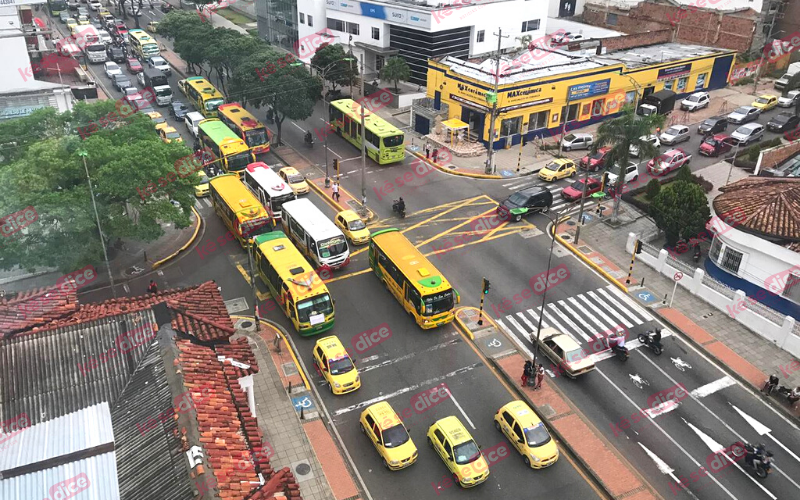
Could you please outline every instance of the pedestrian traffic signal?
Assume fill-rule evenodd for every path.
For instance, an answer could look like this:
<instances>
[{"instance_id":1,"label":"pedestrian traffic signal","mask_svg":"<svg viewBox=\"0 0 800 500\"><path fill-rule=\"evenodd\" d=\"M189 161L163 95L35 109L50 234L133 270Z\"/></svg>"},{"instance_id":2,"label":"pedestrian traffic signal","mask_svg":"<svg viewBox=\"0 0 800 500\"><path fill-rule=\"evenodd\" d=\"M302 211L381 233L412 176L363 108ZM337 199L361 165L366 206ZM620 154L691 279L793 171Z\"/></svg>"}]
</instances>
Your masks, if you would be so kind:
<instances>
[{"instance_id":1,"label":"pedestrian traffic signal","mask_svg":"<svg viewBox=\"0 0 800 500\"><path fill-rule=\"evenodd\" d=\"M490 281L485 278L483 278L483 294L488 294L488 293L490 289Z\"/></svg>"},{"instance_id":2,"label":"pedestrian traffic signal","mask_svg":"<svg viewBox=\"0 0 800 500\"><path fill-rule=\"evenodd\" d=\"M642 251L642 242L639 240L637 240L635 244L635 254L640 254Z\"/></svg>"},{"instance_id":3,"label":"pedestrian traffic signal","mask_svg":"<svg viewBox=\"0 0 800 500\"><path fill-rule=\"evenodd\" d=\"M608 172L604 172L602 175L602 180L601 191L605 191L606 187L607 187L608 177Z\"/></svg>"}]
</instances>

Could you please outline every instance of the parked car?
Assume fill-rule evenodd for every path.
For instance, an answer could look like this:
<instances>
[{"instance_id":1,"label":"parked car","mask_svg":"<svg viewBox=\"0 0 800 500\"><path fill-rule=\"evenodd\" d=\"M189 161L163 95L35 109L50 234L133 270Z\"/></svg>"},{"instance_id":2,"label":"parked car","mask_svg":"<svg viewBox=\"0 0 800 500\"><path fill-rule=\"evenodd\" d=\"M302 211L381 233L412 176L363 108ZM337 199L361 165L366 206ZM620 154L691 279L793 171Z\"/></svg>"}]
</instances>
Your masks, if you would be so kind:
<instances>
[{"instance_id":1,"label":"parked car","mask_svg":"<svg viewBox=\"0 0 800 500\"><path fill-rule=\"evenodd\" d=\"M121 92L126 88L131 87L132 84L128 76L123 73L114 74L112 78L113 86Z\"/></svg>"},{"instance_id":2,"label":"parked car","mask_svg":"<svg viewBox=\"0 0 800 500\"><path fill-rule=\"evenodd\" d=\"M731 134L731 138L735 140L741 146L746 145L759 139L764 135L764 126L758 123L749 123L738 128Z\"/></svg>"},{"instance_id":3,"label":"parked car","mask_svg":"<svg viewBox=\"0 0 800 500\"><path fill-rule=\"evenodd\" d=\"M127 57L124 49L120 47L112 45L109 45L106 50L108 58L114 62L120 64L127 63Z\"/></svg>"},{"instance_id":4,"label":"parked car","mask_svg":"<svg viewBox=\"0 0 800 500\"><path fill-rule=\"evenodd\" d=\"M574 176L577 171L574 161L567 159L562 158L558 159L555 159L547 164L539 171L538 176L541 179L550 182L561 179Z\"/></svg>"},{"instance_id":5,"label":"parked car","mask_svg":"<svg viewBox=\"0 0 800 500\"><path fill-rule=\"evenodd\" d=\"M170 106L170 114L174 117L178 119L183 119L189 111L189 108L183 103L179 101L173 101Z\"/></svg>"},{"instance_id":6,"label":"parked car","mask_svg":"<svg viewBox=\"0 0 800 500\"><path fill-rule=\"evenodd\" d=\"M113 76L122 74L122 69L114 62L109 61L109 62L104 63L104 71L107 77L113 80Z\"/></svg>"},{"instance_id":7,"label":"parked car","mask_svg":"<svg viewBox=\"0 0 800 500\"><path fill-rule=\"evenodd\" d=\"M133 57L129 57L126 61L126 65L129 71L134 74L142 73L143 69L141 64L137 58Z\"/></svg>"},{"instance_id":8,"label":"parked car","mask_svg":"<svg viewBox=\"0 0 800 500\"><path fill-rule=\"evenodd\" d=\"M650 161L647 166L649 172L655 177L663 176L670 172L679 168L685 164L689 164L691 160L691 155L679 148L675 148L667 151L658 157Z\"/></svg>"},{"instance_id":9,"label":"parked car","mask_svg":"<svg viewBox=\"0 0 800 500\"><path fill-rule=\"evenodd\" d=\"M709 118L705 119L697 128L698 134L704 135L709 134L715 134L727 130L728 124L728 120L726 116L716 116Z\"/></svg>"},{"instance_id":10,"label":"parked car","mask_svg":"<svg viewBox=\"0 0 800 500\"><path fill-rule=\"evenodd\" d=\"M184 118L184 122L190 132L194 137L198 137L198 124L206 118L200 113L195 111L191 111L193 112L188 112Z\"/></svg>"},{"instance_id":11,"label":"parked car","mask_svg":"<svg viewBox=\"0 0 800 500\"><path fill-rule=\"evenodd\" d=\"M637 163L630 161L625 171L625 178L624 183L635 182L638 178L638 167ZM612 187L616 185L620 171L620 164L615 164L608 170L607 187Z\"/></svg>"},{"instance_id":12,"label":"parked car","mask_svg":"<svg viewBox=\"0 0 800 500\"><path fill-rule=\"evenodd\" d=\"M579 165L582 170L587 170L595 172L603 168L605 164L605 160L609 151L611 151L612 147L603 147L598 149L596 153L592 154L588 154L579 160Z\"/></svg>"},{"instance_id":13,"label":"parked car","mask_svg":"<svg viewBox=\"0 0 800 500\"><path fill-rule=\"evenodd\" d=\"M763 111L761 112L770 110L776 107L778 103L778 97L773 95L760 95L751 105Z\"/></svg>"},{"instance_id":14,"label":"parked car","mask_svg":"<svg viewBox=\"0 0 800 500\"><path fill-rule=\"evenodd\" d=\"M708 135L701 144L699 148L698 153L705 156L715 157L730 151L735 144L735 141L727 134Z\"/></svg>"},{"instance_id":15,"label":"parked car","mask_svg":"<svg viewBox=\"0 0 800 500\"><path fill-rule=\"evenodd\" d=\"M581 133L572 133L565 136L562 140L562 146L564 151L569 151L573 149L589 149L593 142L593 137L591 134Z\"/></svg>"},{"instance_id":16,"label":"parked car","mask_svg":"<svg viewBox=\"0 0 800 500\"><path fill-rule=\"evenodd\" d=\"M586 354L585 350L570 336L560 332L554 328L548 328L543 328L538 336L539 346L547 357L567 376L574 379L578 376L589 372L596 369L592 356ZM532 342L536 342L537 338L532 336Z\"/></svg>"},{"instance_id":17,"label":"parked car","mask_svg":"<svg viewBox=\"0 0 800 500\"><path fill-rule=\"evenodd\" d=\"M651 143L654 147L659 148L661 144L659 138L655 135L640 136L640 140ZM640 152L639 147L635 145L631 145L629 148L629 154L634 157L638 157Z\"/></svg>"},{"instance_id":18,"label":"parked car","mask_svg":"<svg viewBox=\"0 0 800 500\"><path fill-rule=\"evenodd\" d=\"M586 181L585 196L588 197L595 193L600 191L602 187L602 183L600 179L590 177L588 180L582 179L577 180L572 184L562 190L561 194L563 199L567 201L575 201L580 199L584 193L584 185Z\"/></svg>"},{"instance_id":19,"label":"parked car","mask_svg":"<svg viewBox=\"0 0 800 500\"><path fill-rule=\"evenodd\" d=\"M688 126L682 125L673 125L659 135L660 144L671 145L690 140L690 131Z\"/></svg>"},{"instance_id":20,"label":"parked car","mask_svg":"<svg viewBox=\"0 0 800 500\"><path fill-rule=\"evenodd\" d=\"M761 110L758 108L751 106L741 106L728 115L727 120L732 123L739 124L747 123L756 120L760 116Z\"/></svg>"},{"instance_id":21,"label":"parked car","mask_svg":"<svg viewBox=\"0 0 800 500\"><path fill-rule=\"evenodd\" d=\"M800 122L800 117L796 116L793 112L783 112L773 117L766 125L767 129L774 132L778 132L782 133L796 128Z\"/></svg>"},{"instance_id":22,"label":"parked car","mask_svg":"<svg viewBox=\"0 0 800 500\"><path fill-rule=\"evenodd\" d=\"M697 92L692 94L685 99L681 103L681 109L692 111L695 111L709 106L710 100L710 95L706 92Z\"/></svg>"},{"instance_id":23,"label":"parked car","mask_svg":"<svg viewBox=\"0 0 800 500\"><path fill-rule=\"evenodd\" d=\"M158 56L153 56L146 60L148 66L152 68L158 69L168 76L170 76L172 71L170 66L162 57Z\"/></svg>"},{"instance_id":24,"label":"parked car","mask_svg":"<svg viewBox=\"0 0 800 500\"><path fill-rule=\"evenodd\" d=\"M549 189L542 186L535 186L523 189L513 194L498 205L496 211L501 220L509 220L520 221L524 215L538 211L543 212L548 211L553 202L553 196Z\"/></svg>"},{"instance_id":25,"label":"parked car","mask_svg":"<svg viewBox=\"0 0 800 500\"><path fill-rule=\"evenodd\" d=\"M779 97L777 106L781 107L794 107L800 98L800 90L793 90L788 92L786 96Z\"/></svg>"}]
</instances>

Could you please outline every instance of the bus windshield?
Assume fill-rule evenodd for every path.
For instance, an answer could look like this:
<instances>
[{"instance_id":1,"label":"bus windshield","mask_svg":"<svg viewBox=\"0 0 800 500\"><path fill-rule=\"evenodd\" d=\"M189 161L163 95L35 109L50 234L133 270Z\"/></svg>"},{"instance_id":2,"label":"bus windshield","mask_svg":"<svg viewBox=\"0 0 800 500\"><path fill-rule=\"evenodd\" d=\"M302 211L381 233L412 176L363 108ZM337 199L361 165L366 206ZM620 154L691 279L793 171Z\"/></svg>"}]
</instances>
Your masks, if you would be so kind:
<instances>
[{"instance_id":1,"label":"bus windshield","mask_svg":"<svg viewBox=\"0 0 800 500\"><path fill-rule=\"evenodd\" d=\"M270 201L271 207L273 212L277 212L281 210L282 204L295 199L295 195L292 193L288 193L288 194L281 196L276 197L272 197Z\"/></svg>"},{"instance_id":2,"label":"bus windshield","mask_svg":"<svg viewBox=\"0 0 800 500\"><path fill-rule=\"evenodd\" d=\"M245 136L246 142L249 147L253 147L265 144L268 142L267 134L266 129L256 129L245 132Z\"/></svg>"},{"instance_id":3,"label":"bus windshield","mask_svg":"<svg viewBox=\"0 0 800 500\"><path fill-rule=\"evenodd\" d=\"M261 217L261 218L250 220L245 222L240 225L240 232L242 236L249 239L254 238L259 235L267 233L271 231L271 227L270 218L266 217Z\"/></svg>"},{"instance_id":4,"label":"bus windshield","mask_svg":"<svg viewBox=\"0 0 800 500\"><path fill-rule=\"evenodd\" d=\"M105 52L106 50L105 46L102 44L97 44L93 45L88 45L86 48L87 52Z\"/></svg>"},{"instance_id":5,"label":"bus windshield","mask_svg":"<svg viewBox=\"0 0 800 500\"><path fill-rule=\"evenodd\" d=\"M450 311L453 309L454 305L453 290L448 290L438 294L425 296L422 298L424 306L423 314L430 315L434 315Z\"/></svg>"},{"instance_id":6,"label":"bus windshield","mask_svg":"<svg viewBox=\"0 0 800 500\"><path fill-rule=\"evenodd\" d=\"M207 111L216 111L218 107L224 103L224 99L213 99L206 101L205 106L205 107Z\"/></svg>"},{"instance_id":7,"label":"bus windshield","mask_svg":"<svg viewBox=\"0 0 800 500\"><path fill-rule=\"evenodd\" d=\"M392 136L383 138L383 142L385 147L394 147L402 145L404 141L404 137L401 133L401 135Z\"/></svg>"},{"instance_id":8,"label":"bus windshield","mask_svg":"<svg viewBox=\"0 0 800 500\"><path fill-rule=\"evenodd\" d=\"M297 303L298 322L305 323L311 322L312 325L322 323L325 316L333 312L333 307L328 293L319 296L310 298ZM316 318L312 321L310 316L318 316L319 314L323 318Z\"/></svg>"},{"instance_id":9,"label":"bus windshield","mask_svg":"<svg viewBox=\"0 0 800 500\"><path fill-rule=\"evenodd\" d=\"M251 161L251 157L249 152L244 152L226 157L228 163L228 167L229 171L239 171L244 170Z\"/></svg>"},{"instance_id":10,"label":"bus windshield","mask_svg":"<svg viewBox=\"0 0 800 500\"><path fill-rule=\"evenodd\" d=\"M347 244L345 238L342 236L337 236L321 241L318 245L320 257L323 258L328 258L337 256L347 251Z\"/></svg>"}]
</instances>

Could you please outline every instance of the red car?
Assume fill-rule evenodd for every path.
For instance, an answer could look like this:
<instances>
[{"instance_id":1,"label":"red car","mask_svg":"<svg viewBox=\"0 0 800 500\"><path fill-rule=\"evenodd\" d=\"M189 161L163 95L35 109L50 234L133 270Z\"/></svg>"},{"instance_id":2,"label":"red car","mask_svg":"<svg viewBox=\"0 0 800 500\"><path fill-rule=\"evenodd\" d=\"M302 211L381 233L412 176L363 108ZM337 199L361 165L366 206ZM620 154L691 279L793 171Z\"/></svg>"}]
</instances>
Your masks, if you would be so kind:
<instances>
[{"instance_id":1,"label":"red car","mask_svg":"<svg viewBox=\"0 0 800 500\"><path fill-rule=\"evenodd\" d=\"M118 35L121 36L127 33L128 31L127 27L126 27L125 23L120 21L115 26L115 30Z\"/></svg>"},{"instance_id":2,"label":"red car","mask_svg":"<svg viewBox=\"0 0 800 500\"><path fill-rule=\"evenodd\" d=\"M130 72L134 74L142 72L143 70L141 63L139 62L137 58L127 58L126 65Z\"/></svg>"},{"instance_id":3,"label":"red car","mask_svg":"<svg viewBox=\"0 0 800 500\"><path fill-rule=\"evenodd\" d=\"M647 166L648 170L653 176L658 177L662 176L690 162L692 156L688 154L683 150L679 148L675 148L667 151L666 152L650 161Z\"/></svg>"},{"instance_id":4,"label":"red car","mask_svg":"<svg viewBox=\"0 0 800 500\"><path fill-rule=\"evenodd\" d=\"M699 150L699 154L712 157L718 156L731 150L734 144L734 140L727 134L719 134L711 136L711 135L706 137L700 146Z\"/></svg>"},{"instance_id":5,"label":"red car","mask_svg":"<svg viewBox=\"0 0 800 500\"><path fill-rule=\"evenodd\" d=\"M579 163L581 169L586 170L587 168L591 171L595 172L603 168L608 153L611 149L611 147L604 147L599 149L594 155L587 155L582 158Z\"/></svg>"},{"instance_id":6,"label":"red car","mask_svg":"<svg viewBox=\"0 0 800 500\"><path fill-rule=\"evenodd\" d=\"M567 201L575 201L580 199L583 194L584 188L584 179L580 179L562 190L561 194L563 199ZM596 178L590 177L586 186L586 190L585 194L587 197L601 190L602 184L601 180Z\"/></svg>"}]
</instances>

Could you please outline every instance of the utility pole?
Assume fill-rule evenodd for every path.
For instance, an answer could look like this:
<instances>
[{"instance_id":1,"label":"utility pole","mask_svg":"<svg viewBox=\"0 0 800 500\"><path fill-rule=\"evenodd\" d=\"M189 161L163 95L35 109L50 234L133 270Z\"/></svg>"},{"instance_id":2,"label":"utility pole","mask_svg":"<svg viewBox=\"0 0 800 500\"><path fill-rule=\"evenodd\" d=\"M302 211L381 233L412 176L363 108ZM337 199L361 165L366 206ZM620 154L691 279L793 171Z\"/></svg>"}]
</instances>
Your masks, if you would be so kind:
<instances>
[{"instance_id":1,"label":"utility pole","mask_svg":"<svg viewBox=\"0 0 800 500\"><path fill-rule=\"evenodd\" d=\"M367 206L366 186L365 181L366 159L366 150L365 146L366 140L364 100L364 79L365 75L364 58L363 52L360 57L361 63L360 81L361 105L361 154L362 165L361 174L361 192L362 196L361 207L361 213L362 219L368 215Z\"/></svg>"},{"instance_id":2,"label":"utility pole","mask_svg":"<svg viewBox=\"0 0 800 500\"><path fill-rule=\"evenodd\" d=\"M566 104L564 116L564 121L562 125L561 135L561 139L559 141L559 157L562 156L563 140L566 131L566 127L568 122L570 104L571 100L571 95L570 88L568 87ZM588 174L588 168L587 171Z\"/></svg>"},{"instance_id":3,"label":"utility pole","mask_svg":"<svg viewBox=\"0 0 800 500\"><path fill-rule=\"evenodd\" d=\"M87 152L85 151L79 151L78 155L82 157L83 162L90 191L90 195L92 200L97 225L105 260L107 270L109 277L113 298L117 298L114 281L109 262L107 252L104 235L103 234L97 209L91 181L86 160Z\"/></svg>"},{"instance_id":4,"label":"utility pole","mask_svg":"<svg viewBox=\"0 0 800 500\"><path fill-rule=\"evenodd\" d=\"M488 159L485 171L487 174L491 174L495 172L495 167L493 161L493 148L495 128L495 124L497 112L498 93L499 87L500 58L501 44L503 38L508 38L508 36L504 37L502 35L502 29L498 27L498 33L493 34L498 37L498 42L497 53L495 57L496 61L494 76L495 77L493 94L494 92L491 114L491 118L489 136Z\"/></svg>"}]
</instances>

